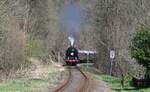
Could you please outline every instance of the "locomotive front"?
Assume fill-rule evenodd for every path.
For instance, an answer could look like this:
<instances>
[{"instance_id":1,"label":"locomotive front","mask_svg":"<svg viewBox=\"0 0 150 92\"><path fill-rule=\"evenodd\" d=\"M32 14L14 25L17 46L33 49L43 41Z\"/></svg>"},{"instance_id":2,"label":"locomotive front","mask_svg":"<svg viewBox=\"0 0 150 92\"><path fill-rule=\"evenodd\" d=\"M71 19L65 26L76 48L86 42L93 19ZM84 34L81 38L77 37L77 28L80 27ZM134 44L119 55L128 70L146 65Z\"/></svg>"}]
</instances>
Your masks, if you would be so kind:
<instances>
[{"instance_id":1,"label":"locomotive front","mask_svg":"<svg viewBox=\"0 0 150 92\"><path fill-rule=\"evenodd\" d=\"M72 65L73 66L77 64L78 63L79 63L78 51L75 47L71 46L66 50L66 56L65 54L66 58L65 56L65 61L67 65Z\"/></svg>"}]
</instances>

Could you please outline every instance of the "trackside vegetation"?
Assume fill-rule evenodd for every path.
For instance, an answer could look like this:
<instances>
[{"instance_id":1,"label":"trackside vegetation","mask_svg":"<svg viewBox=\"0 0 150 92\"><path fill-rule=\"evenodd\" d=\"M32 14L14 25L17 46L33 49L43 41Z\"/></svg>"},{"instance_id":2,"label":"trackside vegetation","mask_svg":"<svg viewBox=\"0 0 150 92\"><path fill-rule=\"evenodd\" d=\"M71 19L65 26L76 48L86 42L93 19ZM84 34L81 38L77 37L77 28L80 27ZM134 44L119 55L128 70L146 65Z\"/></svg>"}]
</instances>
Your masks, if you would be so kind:
<instances>
[{"instance_id":1,"label":"trackside vegetation","mask_svg":"<svg viewBox=\"0 0 150 92\"><path fill-rule=\"evenodd\" d=\"M107 85L111 88L113 92L150 92L150 88L146 88L140 89L137 88L132 86L131 83L132 82L131 79L126 78L124 82L124 86L123 87L121 83L122 79L120 78L104 74L100 72L96 69L93 67L89 67L87 68L86 66L82 66L82 70L89 71L87 72L91 75L92 79L96 80L100 80L101 82L101 80L105 82L106 82Z\"/></svg>"},{"instance_id":2,"label":"trackside vegetation","mask_svg":"<svg viewBox=\"0 0 150 92\"><path fill-rule=\"evenodd\" d=\"M132 57L136 59L136 60L139 64L144 66L146 68L146 72L145 77L150 78L150 27L143 27L143 28L134 34L134 35L131 41L132 41L132 43L130 47L131 55Z\"/></svg>"},{"instance_id":3,"label":"trackside vegetation","mask_svg":"<svg viewBox=\"0 0 150 92\"><path fill-rule=\"evenodd\" d=\"M60 84L60 80L64 79L68 75L66 71L62 70L57 70L59 69L57 68L62 69L62 67L58 67L58 66L54 64L48 65L39 64L41 65L36 65L37 68L35 70L27 71L29 72L23 75L25 76L18 76L18 77L14 79L10 79L3 81L0 82L0 92L47 92L50 90L48 89L55 88L58 84L59 82Z\"/></svg>"}]
</instances>

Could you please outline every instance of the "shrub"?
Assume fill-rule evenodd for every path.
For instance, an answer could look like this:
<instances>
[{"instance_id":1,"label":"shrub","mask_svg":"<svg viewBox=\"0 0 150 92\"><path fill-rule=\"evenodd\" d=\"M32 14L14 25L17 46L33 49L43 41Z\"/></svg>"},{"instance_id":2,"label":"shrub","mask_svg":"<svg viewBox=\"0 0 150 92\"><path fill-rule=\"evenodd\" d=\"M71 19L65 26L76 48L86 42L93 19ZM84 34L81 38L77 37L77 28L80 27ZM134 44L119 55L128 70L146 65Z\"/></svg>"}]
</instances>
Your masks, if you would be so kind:
<instances>
[{"instance_id":1,"label":"shrub","mask_svg":"<svg viewBox=\"0 0 150 92\"><path fill-rule=\"evenodd\" d=\"M137 62L145 67L147 71L146 70L146 75L149 79L150 77L150 28L146 27L147 28L142 28L142 29L135 33L131 41L132 43L130 47L131 55L132 57L136 59Z\"/></svg>"}]
</instances>

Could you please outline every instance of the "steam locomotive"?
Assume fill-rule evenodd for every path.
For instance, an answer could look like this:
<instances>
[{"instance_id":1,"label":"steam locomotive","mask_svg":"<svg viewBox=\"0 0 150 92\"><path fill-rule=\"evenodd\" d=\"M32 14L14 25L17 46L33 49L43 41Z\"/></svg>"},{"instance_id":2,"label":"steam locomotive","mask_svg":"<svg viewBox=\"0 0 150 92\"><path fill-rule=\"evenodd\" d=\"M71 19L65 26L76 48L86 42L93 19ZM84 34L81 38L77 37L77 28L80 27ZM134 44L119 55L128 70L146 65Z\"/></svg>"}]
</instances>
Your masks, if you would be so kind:
<instances>
[{"instance_id":1,"label":"steam locomotive","mask_svg":"<svg viewBox=\"0 0 150 92\"><path fill-rule=\"evenodd\" d=\"M75 47L71 46L66 50L65 61L67 65L75 66L78 62L79 63L78 51Z\"/></svg>"},{"instance_id":2,"label":"steam locomotive","mask_svg":"<svg viewBox=\"0 0 150 92\"><path fill-rule=\"evenodd\" d=\"M96 60L96 52L94 51L85 51L77 50L74 46L70 46L66 51L65 57L65 61L67 65L75 66L76 64L81 63L85 63L89 62L90 63L94 63L92 62Z\"/></svg>"}]
</instances>

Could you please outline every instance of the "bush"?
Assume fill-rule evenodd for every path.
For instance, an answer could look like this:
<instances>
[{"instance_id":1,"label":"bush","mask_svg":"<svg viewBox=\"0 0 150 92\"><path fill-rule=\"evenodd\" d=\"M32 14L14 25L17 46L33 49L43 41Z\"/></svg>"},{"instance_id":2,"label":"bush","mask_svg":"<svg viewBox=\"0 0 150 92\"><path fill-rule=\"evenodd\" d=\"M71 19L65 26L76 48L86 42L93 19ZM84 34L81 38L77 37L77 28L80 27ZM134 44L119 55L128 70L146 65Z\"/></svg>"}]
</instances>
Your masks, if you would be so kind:
<instances>
[{"instance_id":1,"label":"bush","mask_svg":"<svg viewBox=\"0 0 150 92\"><path fill-rule=\"evenodd\" d=\"M25 55L25 49L26 39L25 32L23 32L23 31L19 29L19 25L17 23L15 19L15 17L11 16L5 16L4 18L0 18L1 23L0 24L0 71L3 71L4 74L6 74L7 78L9 74L10 76L12 72L14 74L13 72L19 69L21 69L26 66L30 62L27 62ZM0 76L4 76L2 75L0 75Z\"/></svg>"},{"instance_id":2,"label":"bush","mask_svg":"<svg viewBox=\"0 0 150 92\"><path fill-rule=\"evenodd\" d=\"M142 65L147 69L146 74L147 77L150 78L150 28L149 28L145 27L147 28L142 28L142 29L135 33L131 41L132 43L130 47L131 55L131 56L136 59L138 63Z\"/></svg>"},{"instance_id":3,"label":"bush","mask_svg":"<svg viewBox=\"0 0 150 92\"><path fill-rule=\"evenodd\" d=\"M30 57L32 56L35 57L41 57L46 54L46 50L43 44L43 41L41 40L29 37L26 44L26 55Z\"/></svg>"},{"instance_id":4,"label":"bush","mask_svg":"<svg viewBox=\"0 0 150 92\"><path fill-rule=\"evenodd\" d=\"M19 31L12 30L7 32L6 32L2 38L1 41L0 49L1 53L0 58L0 69L4 71L7 74L11 73L9 72L20 68L22 68L25 63L26 63L25 58L24 48L25 44L25 40L23 34L24 36L23 32Z\"/></svg>"}]
</instances>

